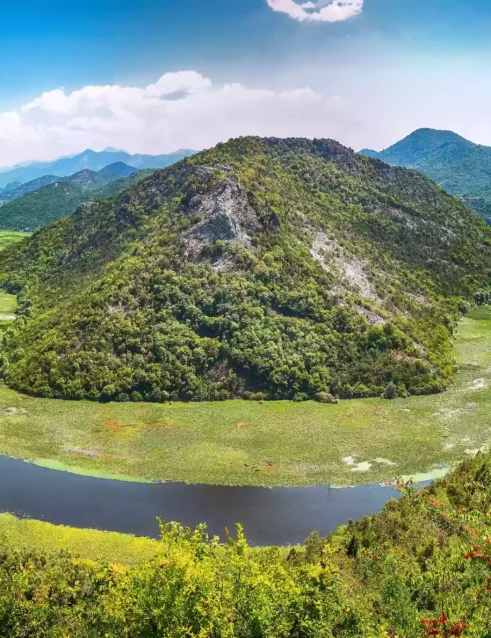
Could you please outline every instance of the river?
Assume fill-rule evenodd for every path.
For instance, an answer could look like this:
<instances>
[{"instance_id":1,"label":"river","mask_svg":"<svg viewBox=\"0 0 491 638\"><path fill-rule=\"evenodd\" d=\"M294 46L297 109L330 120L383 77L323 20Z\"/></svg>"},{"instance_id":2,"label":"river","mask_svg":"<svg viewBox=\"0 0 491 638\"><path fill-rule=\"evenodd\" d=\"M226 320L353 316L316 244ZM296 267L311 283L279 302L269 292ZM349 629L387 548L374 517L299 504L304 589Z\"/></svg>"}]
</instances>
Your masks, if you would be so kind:
<instances>
[{"instance_id":1,"label":"river","mask_svg":"<svg viewBox=\"0 0 491 638\"><path fill-rule=\"evenodd\" d=\"M377 485L366 485L349 488L332 488L325 486L289 488L235 487L173 483L137 483L88 477L44 468L31 463L2 456L0 460L0 509L17 515L69 526L113 531L157 538L159 533L157 517L170 521L176 521L191 527L206 521L210 533L222 537L225 526L233 530L235 522L241 522L252 546L301 544L313 529L323 535L348 522L379 511L390 498L400 496L394 488Z\"/></svg>"}]
</instances>

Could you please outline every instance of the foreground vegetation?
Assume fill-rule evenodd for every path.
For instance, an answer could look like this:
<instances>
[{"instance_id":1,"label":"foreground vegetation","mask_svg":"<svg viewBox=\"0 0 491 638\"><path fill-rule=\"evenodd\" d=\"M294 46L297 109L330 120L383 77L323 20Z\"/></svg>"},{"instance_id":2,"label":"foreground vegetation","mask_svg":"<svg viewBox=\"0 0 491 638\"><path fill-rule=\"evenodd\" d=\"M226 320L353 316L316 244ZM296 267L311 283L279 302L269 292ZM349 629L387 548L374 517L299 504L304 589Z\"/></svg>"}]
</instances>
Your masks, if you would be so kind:
<instances>
[{"instance_id":1,"label":"foreground vegetation","mask_svg":"<svg viewBox=\"0 0 491 638\"><path fill-rule=\"evenodd\" d=\"M343 527L325 540L312 533L304 546L288 550L274 548L250 550L241 530L223 546L207 536L205 526L190 531L175 524L162 524L162 539L154 557L129 566L118 562L104 562L39 550L28 551L12 537L0 550L0 635L12 637L96 637L253 638L405 638L465 636L471 638L491 637L491 510L491 458L480 456L464 463L457 471L422 494L402 484L403 499L390 502L381 514Z\"/></svg>"},{"instance_id":2,"label":"foreground vegetation","mask_svg":"<svg viewBox=\"0 0 491 638\"><path fill-rule=\"evenodd\" d=\"M129 401L256 399L332 400L331 396L359 398L382 395L428 394L443 390L453 378L451 333L467 301L491 284L491 229L468 208L421 175L373 161L328 140L242 138L216 147L150 176L115 198L80 208L77 213L38 232L31 239L0 254L0 279L10 292L19 291L19 320L4 342L3 371L8 386L29 394L54 398Z\"/></svg>"},{"instance_id":3,"label":"foreground vegetation","mask_svg":"<svg viewBox=\"0 0 491 638\"><path fill-rule=\"evenodd\" d=\"M375 399L346 400L332 406L317 403L232 401L213 403L111 403L75 402L27 397L0 385L0 453L26 459L49 459L52 467L109 476L113 473L151 479L238 485L307 485L319 483L342 485L382 481L396 473L403 475L432 472L441 464L452 465L466 456L474 454L489 443L491 422L491 307L475 309L459 324L455 344L459 372L454 387L442 394L393 400Z\"/></svg>"}]
</instances>

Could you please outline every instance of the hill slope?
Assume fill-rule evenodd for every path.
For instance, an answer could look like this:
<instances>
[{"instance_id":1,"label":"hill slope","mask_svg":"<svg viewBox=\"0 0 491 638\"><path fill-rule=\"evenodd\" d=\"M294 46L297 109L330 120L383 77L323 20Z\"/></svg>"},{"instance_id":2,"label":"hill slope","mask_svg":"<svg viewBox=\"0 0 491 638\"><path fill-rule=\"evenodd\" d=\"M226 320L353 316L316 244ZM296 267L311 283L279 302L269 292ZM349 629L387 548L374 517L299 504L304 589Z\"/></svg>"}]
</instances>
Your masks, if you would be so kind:
<instances>
[{"instance_id":1,"label":"hill slope","mask_svg":"<svg viewBox=\"0 0 491 638\"><path fill-rule=\"evenodd\" d=\"M60 179L53 175L45 175L24 184L19 184L14 188L2 191L0 191L0 201L5 202L12 201L45 186L53 183Z\"/></svg>"},{"instance_id":2,"label":"hill slope","mask_svg":"<svg viewBox=\"0 0 491 638\"><path fill-rule=\"evenodd\" d=\"M0 191L0 201L6 202L15 200L25 195L33 192L45 186L62 181L79 185L85 189L95 189L104 186L112 181L128 177L137 172L137 169L120 162L118 162L105 167L97 172L88 169L84 169L70 176L61 178L54 175L46 175L17 186L8 190Z\"/></svg>"},{"instance_id":3,"label":"hill slope","mask_svg":"<svg viewBox=\"0 0 491 638\"><path fill-rule=\"evenodd\" d=\"M195 151L187 150L180 150L173 153L155 156L138 154L132 155L123 151L109 150L98 152L89 149L73 157L63 158L50 162L38 162L5 170L0 172L0 188L6 185L10 182L17 181L24 183L48 174L60 177L65 177L86 169L97 172L109 165L117 163L123 163L137 169L154 169L166 167L185 157L192 155Z\"/></svg>"},{"instance_id":4,"label":"hill slope","mask_svg":"<svg viewBox=\"0 0 491 638\"><path fill-rule=\"evenodd\" d=\"M95 199L103 199L115 195L145 176L146 172L139 175L137 170L123 164L110 166L96 173L87 169L66 178L55 178L52 183L16 198L0 207L0 228L6 230L24 231L32 232L60 218L72 214L81 203ZM34 180L31 184L40 180ZM26 188L27 184L20 188Z\"/></svg>"},{"instance_id":5,"label":"hill slope","mask_svg":"<svg viewBox=\"0 0 491 638\"><path fill-rule=\"evenodd\" d=\"M89 196L88 192L76 185L59 181L43 187L3 205L0 209L0 228L4 230L10 230L24 232L32 232L66 215L73 213L79 204L87 200Z\"/></svg>"},{"instance_id":6,"label":"hill slope","mask_svg":"<svg viewBox=\"0 0 491 638\"><path fill-rule=\"evenodd\" d=\"M491 220L491 148L475 144L452 132L427 129L420 129L394 145L381 152L365 149L359 152L395 166L403 166L423 172L448 191L465 199L470 206L486 219Z\"/></svg>"},{"instance_id":7,"label":"hill slope","mask_svg":"<svg viewBox=\"0 0 491 638\"><path fill-rule=\"evenodd\" d=\"M3 188L1 186L0 189L0 193L6 193L18 187L19 186L21 186L21 182L17 182L13 181L15 182L10 182L6 184Z\"/></svg>"},{"instance_id":8,"label":"hill slope","mask_svg":"<svg viewBox=\"0 0 491 638\"><path fill-rule=\"evenodd\" d=\"M68 177L62 178L62 181L79 186L84 190L96 190L105 186L114 181L127 178L137 173L138 170L121 162L118 162L105 167L97 172L87 169L82 170Z\"/></svg>"},{"instance_id":9,"label":"hill slope","mask_svg":"<svg viewBox=\"0 0 491 638\"><path fill-rule=\"evenodd\" d=\"M371 160L328 140L242 138L225 144L151 175L112 200L82 205L72 217L63 219L0 255L0 279L10 290L24 288L19 300L19 322L5 344L5 376L11 387L43 396L118 400L217 399L239 396L303 399L327 391L343 396L379 395L392 380L402 392L424 393L443 389L454 373L449 332L457 313L458 295L468 296L489 284L491 268L491 230L471 211L422 175Z\"/></svg>"},{"instance_id":10,"label":"hill slope","mask_svg":"<svg viewBox=\"0 0 491 638\"><path fill-rule=\"evenodd\" d=\"M137 169L124 163L124 162L119 161L109 165L98 171L98 175L108 183L118 179L123 179L129 177L137 172Z\"/></svg>"}]
</instances>

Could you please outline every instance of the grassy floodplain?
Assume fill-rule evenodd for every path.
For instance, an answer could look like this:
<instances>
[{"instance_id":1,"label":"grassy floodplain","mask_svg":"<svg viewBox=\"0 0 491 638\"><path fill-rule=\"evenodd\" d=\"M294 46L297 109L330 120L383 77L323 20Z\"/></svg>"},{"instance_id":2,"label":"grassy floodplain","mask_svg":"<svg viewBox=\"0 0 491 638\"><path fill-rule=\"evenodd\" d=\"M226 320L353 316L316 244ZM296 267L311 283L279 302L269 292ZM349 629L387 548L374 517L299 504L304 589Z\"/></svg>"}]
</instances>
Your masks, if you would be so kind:
<instances>
[{"instance_id":1,"label":"grassy floodplain","mask_svg":"<svg viewBox=\"0 0 491 638\"><path fill-rule=\"evenodd\" d=\"M13 312L16 305L16 297L0 290L0 332L6 329L6 327L10 324L14 317ZM19 232L4 230L0 230L0 251L30 235L30 233Z\"/></svg>"},{"instance_id":2,"label":"grassy floodplain","mask_svg":"<svg viewBox=\"0 0 491 638\"><path fill-rule=\"evenodd\" d=\"M3 547L15 547L17 551L32 552L39 552L49 555L65 551L82 558L106 562L113 562L125 564L131 564L153 558L161 549L161 545L158 541L146 538L138 538L131 535L93 530L79 529L32 520L20 520L12 514L0 514L0 540Z\"/></svg>"},{"instance_id":3,"label":"grassy floodplain","mask_svg":"<svg viewBox=\"0 0 491 638\"><path fill-rule=\"evenodd\" d=\"M169 404L72 402L26 397L0 385L0 453L48 464L58 468L105 476L116 474L148 479L238 485L307 485L319 483L342 485L382 481L396 474L409 475L432 472L440 465L450 465L486 446L491 438L491 314L491 308L480 308L463 319L456 336L456 356L460 369L455 385L443 394L390 401L375 399L342 401L337 406L314 403L229 401L221 403L173 403Z\"/></svg>"},{"instance_id":4,"label":"grassy floodplain","mask_svg":"<svg viewBox=\"0 0 491 638\"><path fill-rule=\"evenodd\" d=\"M12 244L17 242L26 237L28 237L31 233L13 231L7 230L0 230L0 250L1 250Z\"/></svg>"}]
</instances>

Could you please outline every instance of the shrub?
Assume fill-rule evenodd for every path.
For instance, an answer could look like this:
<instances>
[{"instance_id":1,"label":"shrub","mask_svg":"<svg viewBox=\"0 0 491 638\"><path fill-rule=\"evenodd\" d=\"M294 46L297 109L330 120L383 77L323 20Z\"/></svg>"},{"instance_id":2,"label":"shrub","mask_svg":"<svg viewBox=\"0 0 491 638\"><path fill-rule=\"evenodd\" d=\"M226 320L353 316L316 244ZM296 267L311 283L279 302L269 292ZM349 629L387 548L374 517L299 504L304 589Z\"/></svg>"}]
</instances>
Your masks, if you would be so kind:
<instances>
[{"instance_id":1,"label":"shrub","mask_svg":"<svg viewBox=\"0 0 491 638\"><path fill-rule=\"evenodd\" d=\"M390 382L385 389L383 396L384 399L392 400L397 398L399 394L397 386L394 382Z\"/></svg>"},{"instance_id":2,"label":"shrub","mask_svg":"<svg viewBox=\"0 0 491 638\"><path fill-rule=\"evenodd\" d=\"M326 392L320 392L315 395L315 400L321 403L333 404L337 404L338 403L338 399L331 394Z\"/></svg>"}]
</instances>

